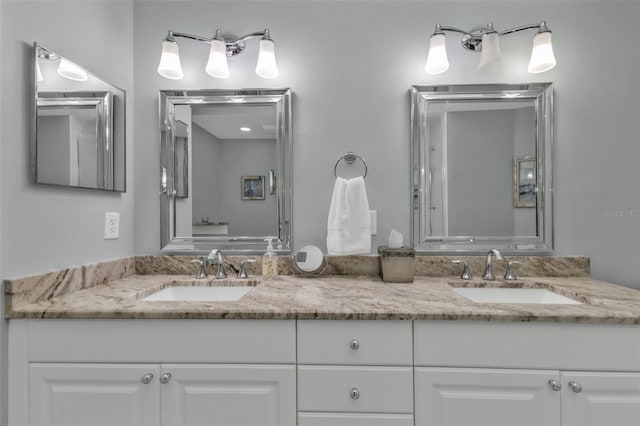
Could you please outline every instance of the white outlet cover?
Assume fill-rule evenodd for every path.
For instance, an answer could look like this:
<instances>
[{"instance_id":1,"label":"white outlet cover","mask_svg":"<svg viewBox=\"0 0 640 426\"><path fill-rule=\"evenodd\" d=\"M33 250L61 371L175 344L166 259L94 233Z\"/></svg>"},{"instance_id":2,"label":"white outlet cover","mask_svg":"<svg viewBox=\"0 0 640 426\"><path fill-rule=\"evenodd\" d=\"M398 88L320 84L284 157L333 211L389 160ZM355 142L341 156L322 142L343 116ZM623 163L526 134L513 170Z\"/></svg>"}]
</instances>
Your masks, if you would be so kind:
<instances>
[{"instance_id":1,"label":"white outlet cover","mask_svg":"<svg viewBox=\"0 0 640 426\"><path fill-rule=\"evenodd\" d=\"M377 233L377 210L370 210L370 221L371 235L376 235Z\"/></svg>"},{"instance_id":2,"label":"white outlet cover","mask_svg":"<svg viewBox=\"0 0 640 426\"><path fill-rule=\"evenodd\" d=\"M105 212L104 231L104 240L111 239L119 239L119 212Z\"/></svg>"}]
</instances>

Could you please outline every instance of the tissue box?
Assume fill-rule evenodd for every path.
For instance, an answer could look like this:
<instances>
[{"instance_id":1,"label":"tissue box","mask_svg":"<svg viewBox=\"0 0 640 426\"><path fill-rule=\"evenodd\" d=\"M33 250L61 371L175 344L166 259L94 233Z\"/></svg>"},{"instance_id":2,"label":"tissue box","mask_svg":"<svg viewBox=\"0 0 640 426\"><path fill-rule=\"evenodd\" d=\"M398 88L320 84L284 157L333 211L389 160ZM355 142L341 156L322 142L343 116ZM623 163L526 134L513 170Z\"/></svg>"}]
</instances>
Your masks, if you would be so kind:
<instances>
[{"instance_id":1,"label":"tissue box","mask_svg":"<svg viewBox=\"0 0 640 426\"><path fill-rule=\"evenodd\" d=\"M389 248L381 245L378 249L380 266L380 273L384 282L395 283L411 283L414 281L415 269L415 249L411 248Z\"/></svg>"}]
</instances>

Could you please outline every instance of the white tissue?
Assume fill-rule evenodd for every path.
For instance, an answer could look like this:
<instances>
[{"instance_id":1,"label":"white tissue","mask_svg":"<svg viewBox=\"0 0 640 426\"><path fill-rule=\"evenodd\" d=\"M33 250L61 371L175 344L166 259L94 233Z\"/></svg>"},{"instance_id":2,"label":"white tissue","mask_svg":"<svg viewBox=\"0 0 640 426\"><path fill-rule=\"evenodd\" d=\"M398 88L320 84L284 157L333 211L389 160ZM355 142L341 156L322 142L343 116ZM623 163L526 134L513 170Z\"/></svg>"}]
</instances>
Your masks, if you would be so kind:
<instances>
[{"instance_id":1,"label":"white tissue","mask_svg":"<svg viewBox=\"0 0 640 426\"><path fill-rule=\"evenodd\" d=\"M403 235L399 232L394 229L392 229L389 236L388 245L389 248L401 248L403 243Z\"/></svg>"}]
</instances>

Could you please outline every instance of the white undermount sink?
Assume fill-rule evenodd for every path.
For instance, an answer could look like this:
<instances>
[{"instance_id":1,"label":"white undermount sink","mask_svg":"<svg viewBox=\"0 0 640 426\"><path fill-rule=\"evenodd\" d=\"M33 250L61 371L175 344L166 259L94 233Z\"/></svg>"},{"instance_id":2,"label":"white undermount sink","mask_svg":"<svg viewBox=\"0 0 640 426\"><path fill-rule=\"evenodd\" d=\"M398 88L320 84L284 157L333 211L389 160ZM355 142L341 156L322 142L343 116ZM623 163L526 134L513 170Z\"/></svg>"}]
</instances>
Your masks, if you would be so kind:
<instances>
[{"instance_id":1,"label":"white undermount sink","mask_svg":"<svg viewBox=\"0 0 640 426\"><path fill-rule=\"evenodd\" d=\"M144 301L201 301L216 302L237 301L245 295L256 286L171 286L165 288L142 299Z\"/></svg>"},{"instance_id":2,"label":"white undermount sink","mask_svg":"<svg viewBox=\"0 0 640 426\"><path fill-rule=\"evenodd\" d=\"M489 287L478 288L464 287L462 288L451 288L454 292L476 303L508 303L531 304L582 304L577 301L545 289L531 288L497 288Z\"/></svg>"}]
</instances>

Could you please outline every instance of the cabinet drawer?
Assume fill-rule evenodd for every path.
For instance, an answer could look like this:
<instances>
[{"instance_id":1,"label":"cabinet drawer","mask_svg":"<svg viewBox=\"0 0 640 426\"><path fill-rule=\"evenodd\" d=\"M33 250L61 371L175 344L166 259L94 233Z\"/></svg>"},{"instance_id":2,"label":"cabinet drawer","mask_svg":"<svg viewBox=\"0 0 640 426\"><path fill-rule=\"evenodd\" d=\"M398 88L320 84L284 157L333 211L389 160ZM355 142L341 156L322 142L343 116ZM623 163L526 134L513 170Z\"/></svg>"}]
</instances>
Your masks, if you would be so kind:
<instances>
[{"instance_id":1,"label":"cabinet drawer","mask_svg":"<svg viewBox=\"0 0 640 426\"><path fill-rule=\"evenodd\" d=\"M38 362L126 362L233 363L295 363L295 321L291 320L129 320L107 319L103 320L29 320L28 324L30 360Z\"/></svg>"},{"instance_id":2,"label":"cabinet drawer","mask_svg":"<svg viewBox=\"0 0 640 426\"><path fill-rule=\"evenodd\" d=\"M415 321L415 366L452 366L506 368L537 368L579 370L603 370L636 371L640 370L640 327L636 325L579 324L545 323L489 322L437 321Z\"/></svg>"},{"instance_id":3,"label":"cabinet drawer","mask_svg":"<svg viewBox=\"0 0 640 426\"><path fill-rule=\"evenodd\" d=\"M411 367L350 367L298 366L298 411L350 412L355 413L363 412L378 413L413 413L413 372Z\"/></svg>"},{"instance_id":4,"label":"cabinet drawer","mask_svg":"<svg viewBox=\"0 0 640 426\"><path fill-rule=\"evenodd\" d=\"M375 365L412 365L412 321L349 321L298 321L298 364L305 364Z\"/></svg>"},{"instance_id":5,"label":"cabinet drawer","mask_svg":"<svg viewBox=\"0 0 640 426\"><path fill-rule=\"evenodd\" d=\"M409 414L382 414L360 413L298 413L298 426L413 426L413 416Z\"/></svg>"}]
</instances>

